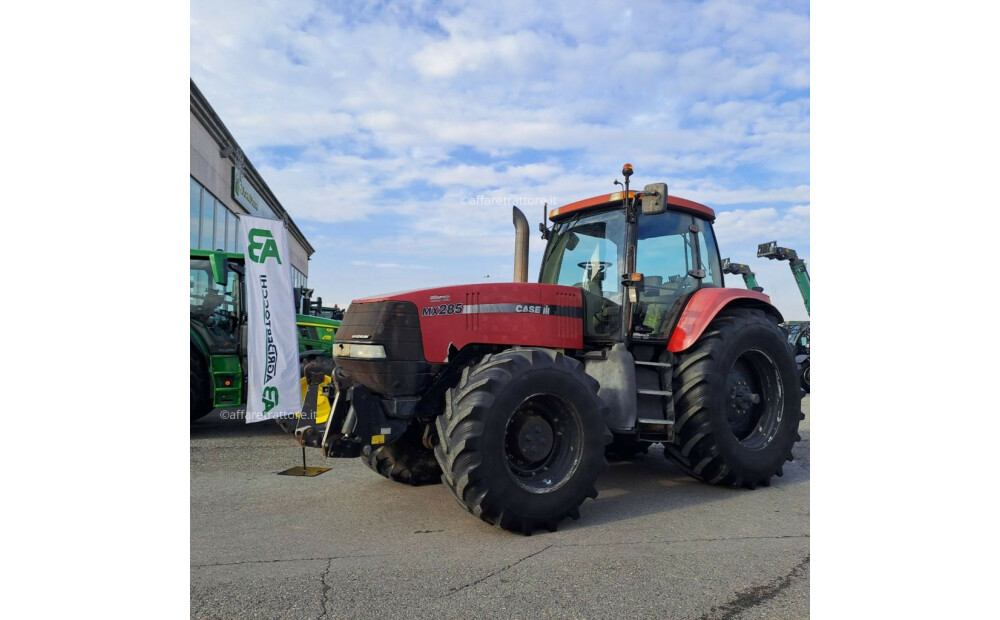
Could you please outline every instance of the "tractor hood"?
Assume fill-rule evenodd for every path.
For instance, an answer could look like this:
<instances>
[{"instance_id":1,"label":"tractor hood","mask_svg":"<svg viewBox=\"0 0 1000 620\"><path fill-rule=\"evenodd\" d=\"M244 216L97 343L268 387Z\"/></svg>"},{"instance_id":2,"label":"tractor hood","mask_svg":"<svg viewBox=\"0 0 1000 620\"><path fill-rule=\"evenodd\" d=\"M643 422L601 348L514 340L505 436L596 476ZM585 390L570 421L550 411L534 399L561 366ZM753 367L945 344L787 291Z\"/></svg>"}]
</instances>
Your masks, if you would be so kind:
<instances>
[{"instance_id":1,"label":"tractor hood","mask_svg":"<svg viewBox=\"0 0 1000 620\"><path fill-rule=\"evenodd\" d=\"M385 331L397 317L399 325L419 326L423 357L428 362L446 362L451 348L460 349L473 343L580 349L583 345L583 300L580 288L547 284L523 283L490 283L461 285L402 292L353 300L336 335L336 342L391 343L395 335Z\"/></svg>"}]
</instances>

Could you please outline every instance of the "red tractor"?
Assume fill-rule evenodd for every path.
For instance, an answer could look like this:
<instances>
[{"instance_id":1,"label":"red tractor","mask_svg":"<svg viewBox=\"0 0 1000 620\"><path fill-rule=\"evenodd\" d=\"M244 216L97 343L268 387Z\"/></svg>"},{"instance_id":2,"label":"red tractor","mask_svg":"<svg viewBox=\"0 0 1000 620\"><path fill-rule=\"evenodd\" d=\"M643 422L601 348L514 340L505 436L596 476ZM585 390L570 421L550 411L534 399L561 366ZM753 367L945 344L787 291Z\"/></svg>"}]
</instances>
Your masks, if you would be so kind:
<instances>
[{"instance_id":1,"label":"red tractor","mask_svg":"<svg viewBox=\"0 0 1000 620\"><path fill-rule=\"evenodd\" d=\"M329 387L330 407L300 418L294 433L301 444L320 448L327 457L360 457L381 476L414 485L443 481L465 509L493 525L527 534L540 527L553 531L565 517L578 518L581 502L597 495L595 484L610 456L629 457L655 443L688 474L707 483L752 489L765 484L790 460L802 417L795 360L781 327L782 317L762 292L725 287L713 227L715 212L702 204L669 195L665 183L647 185L641 193L628 190L632 167L626 163L624 191L579 201L550 211L551 227L539 225L547 242L538 283L526 283L528 221L515 206L516 247L515 282L451 286L354 300L345 314L333 347L337 365Z\"/></svg>"}]
</instances>

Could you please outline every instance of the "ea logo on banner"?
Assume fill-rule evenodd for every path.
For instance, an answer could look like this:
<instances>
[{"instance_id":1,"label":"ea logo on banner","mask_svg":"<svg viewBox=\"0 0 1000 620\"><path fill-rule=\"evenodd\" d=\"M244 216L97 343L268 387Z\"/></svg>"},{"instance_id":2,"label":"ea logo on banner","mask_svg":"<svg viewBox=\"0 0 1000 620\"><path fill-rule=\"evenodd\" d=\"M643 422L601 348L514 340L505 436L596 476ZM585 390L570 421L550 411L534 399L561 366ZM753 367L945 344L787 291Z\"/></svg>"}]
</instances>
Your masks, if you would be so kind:
<instances>
[{"instance_id":1,"label":"ea logo on banner","mask_svg":"<svg viewBox=\"0 0 1000 620\"><path fill-rule=\"evenodd\" d=\"M252 261L258 263L264 263L268 257L274 257L278 264L281 264L276 243L270 231L259 229L251 229L248 235L248 242L247 247L249 256Z\"/></svg>"}]
</instances>

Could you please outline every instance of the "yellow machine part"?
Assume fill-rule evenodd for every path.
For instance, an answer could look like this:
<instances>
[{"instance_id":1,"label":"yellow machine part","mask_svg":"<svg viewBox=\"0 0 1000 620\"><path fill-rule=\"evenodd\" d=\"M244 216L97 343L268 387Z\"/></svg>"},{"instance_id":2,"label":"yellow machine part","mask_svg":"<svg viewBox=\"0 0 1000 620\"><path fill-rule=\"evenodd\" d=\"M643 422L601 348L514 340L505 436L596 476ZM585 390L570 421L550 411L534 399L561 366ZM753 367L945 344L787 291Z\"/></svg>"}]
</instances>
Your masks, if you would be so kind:
<instances>
[{"instance_id":1,"label":"yellow machine part","mask_svg":"<svg viewBox=\"0 0 1000 620\"><path fill-rule=\"evenodd\" d=\"M331 404L329 400L324 394L324 388L332 382L331 376L326 375L319 386L319 392L317 400L316 424L322 424L326 422L331 411ZM308 389L308 383L305 377L301 377L300 384L303 400L304 402Z\"/></svg>"}]
</instances>

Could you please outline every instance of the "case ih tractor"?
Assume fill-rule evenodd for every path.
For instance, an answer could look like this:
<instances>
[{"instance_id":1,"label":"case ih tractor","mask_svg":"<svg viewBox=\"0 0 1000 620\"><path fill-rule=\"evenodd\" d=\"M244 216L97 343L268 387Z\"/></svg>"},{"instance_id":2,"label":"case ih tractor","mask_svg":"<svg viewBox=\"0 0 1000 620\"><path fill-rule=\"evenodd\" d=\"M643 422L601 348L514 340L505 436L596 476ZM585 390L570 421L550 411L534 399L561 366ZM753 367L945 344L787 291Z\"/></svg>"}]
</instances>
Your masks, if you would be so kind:
<instances>
[{"instance_id":1,"label":"case ih tractor","mask_svg":"<svg viewBox=\"0 0 1000 620\"><path fill-rule=\"evenodd\" d=\"M583 500L596 497L596 479L607 466L606 451L628 456L655 443L688 474L707 483L752 489L769 483L790 457L802 416L795 362L780 323L783 319L762 292L725 287L713 228L714 212L702 204L668 195L665 183L647 185L641 193L628 190L632 167L626 163L624 191L579 201L550 211L551 227L539 225L547 242L538 283L526 283L528 221L515 206L515 282L451 286L359 299L350 304L334 343L335 368L327 413L299 418L293 431L301 444L320 448L326 457L360 457L381 476L413 485L442 481L464 508L490 524L528 535L540 527L553 531L565 517L577 518Z\"/></svg>"}]
</instances>

